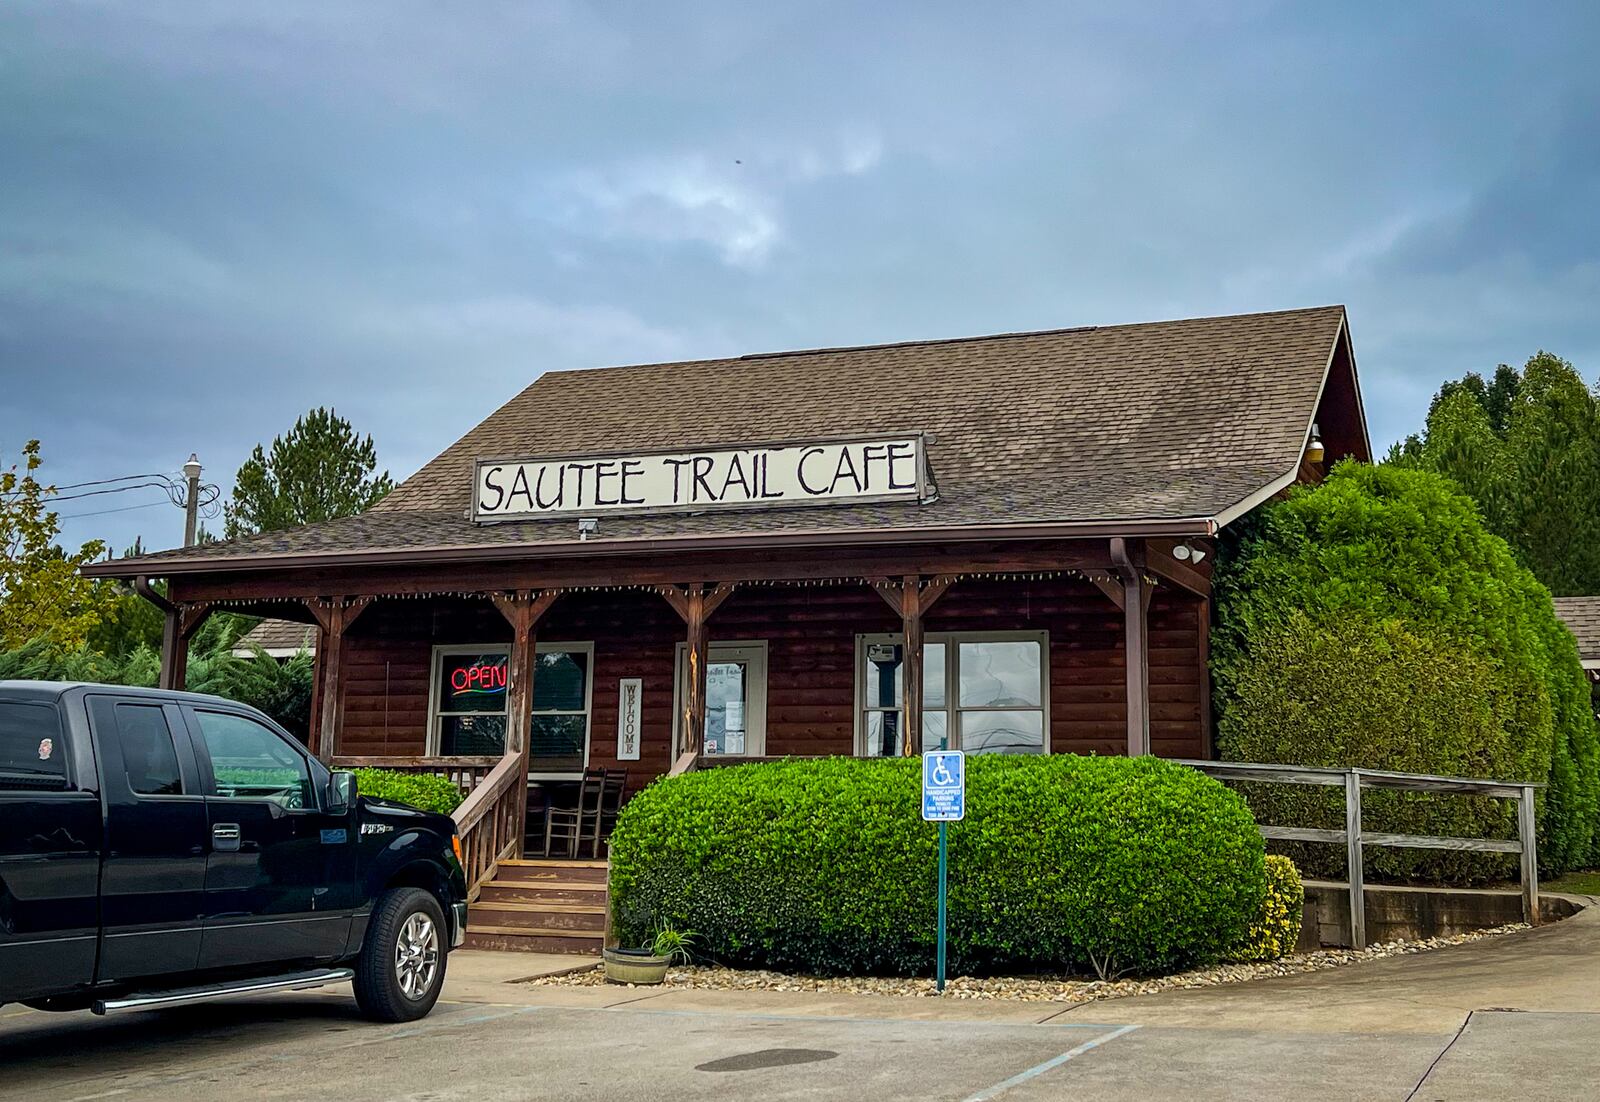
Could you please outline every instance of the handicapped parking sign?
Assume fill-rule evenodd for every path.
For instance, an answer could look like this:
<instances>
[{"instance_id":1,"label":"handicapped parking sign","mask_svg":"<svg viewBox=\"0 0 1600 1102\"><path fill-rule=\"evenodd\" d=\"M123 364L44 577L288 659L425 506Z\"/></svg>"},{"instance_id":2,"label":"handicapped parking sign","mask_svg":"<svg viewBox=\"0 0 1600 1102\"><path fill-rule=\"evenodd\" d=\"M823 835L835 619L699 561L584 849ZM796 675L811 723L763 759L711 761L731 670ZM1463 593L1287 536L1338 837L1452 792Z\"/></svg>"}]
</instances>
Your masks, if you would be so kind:
<instances>
[{"instance_id":1,"label":"handicapped parking sign","mask_svg":"<svg viewBox=\"0 0 1600 1102\"><path fill-rule=\"evenodd\" d=\"M927 751L923 756L922 820L940 822L959 821L964 818L965 773L963 752L958 750Z\"/></svg>"}]
</instances>

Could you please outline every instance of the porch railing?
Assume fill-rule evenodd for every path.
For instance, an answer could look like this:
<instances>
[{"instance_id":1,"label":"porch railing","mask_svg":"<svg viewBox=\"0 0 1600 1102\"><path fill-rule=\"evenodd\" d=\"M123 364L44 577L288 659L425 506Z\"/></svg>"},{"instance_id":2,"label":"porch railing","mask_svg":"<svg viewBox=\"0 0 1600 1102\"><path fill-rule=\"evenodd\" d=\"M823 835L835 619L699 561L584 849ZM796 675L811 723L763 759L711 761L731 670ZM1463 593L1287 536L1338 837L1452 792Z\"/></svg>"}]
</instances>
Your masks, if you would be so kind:
<instances>
[{"instance_id":1,"label":"porch railing","mask_svg":"<svg viewBox=\"0 0 1600 1102\"><path fill-rule=\"evenodd\" d=\"M450 757L378 756L335 756L332 767L342 769L371 768L406 773L429 774L447 777L460 789L464 796L469 794L486 779L502 760L499 756Z\"/></svg>"},{"instance_id":2,"label":"porch railing","mask_svg":"<svg viewBox=\"0 0 1600 1102\"><path fill-rule=\"evenodd\" d=\"M1280 825L1260 825L1260 833L1267 839L1330 843L1346 846L1351 935L1354 948L1366 948L1363 863L1364 846L1374 846L1515 854L1519 855L1524 921L1536 926L1540 920L1535 807L1536 784L1425 775L1372 770L1174 759L1220 780L1344 788L1346 828L1342 830ZM1373 832L1363 829L1361 792L1365 788L1505 798L1517 801L1518 837L1514 839L1472 838Z\"/></svg>"},{"instance_id":3,"label":"porch railing","mask_svg":"<svg viewBox=\"0 0 1600 1102\"><path fill-rule=\"evenodd\" d=\"M469 890L469 901L476 899L483 884L493 878L498 862L517 855L522 840L525 791L526 761L522 753L512 752L504 756L475 786L453 815L462 848L462 861Z\"/></svg>"}]
</instances>

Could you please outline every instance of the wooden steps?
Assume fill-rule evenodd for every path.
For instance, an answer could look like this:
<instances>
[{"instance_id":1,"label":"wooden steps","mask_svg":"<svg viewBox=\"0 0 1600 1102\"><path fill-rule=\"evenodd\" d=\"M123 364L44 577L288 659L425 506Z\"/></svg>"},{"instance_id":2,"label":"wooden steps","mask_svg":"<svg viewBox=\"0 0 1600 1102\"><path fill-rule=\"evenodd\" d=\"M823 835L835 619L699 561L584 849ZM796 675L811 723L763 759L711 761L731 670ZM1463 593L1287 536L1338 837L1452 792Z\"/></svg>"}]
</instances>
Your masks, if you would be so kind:
<instances>
[{"instance_id":1,"label":"wooden steps","mask_svg":"<svg viewBox=\"0 0 1600 1102\"><path fill-rule=\"evenodd\" d=\"M606 879L609 867L605 861L509 860L498 863L494 879L482 887L479 898L470 905L466 948L598 956L604 944L607 913Z\"/></svg>"}]
</instances>

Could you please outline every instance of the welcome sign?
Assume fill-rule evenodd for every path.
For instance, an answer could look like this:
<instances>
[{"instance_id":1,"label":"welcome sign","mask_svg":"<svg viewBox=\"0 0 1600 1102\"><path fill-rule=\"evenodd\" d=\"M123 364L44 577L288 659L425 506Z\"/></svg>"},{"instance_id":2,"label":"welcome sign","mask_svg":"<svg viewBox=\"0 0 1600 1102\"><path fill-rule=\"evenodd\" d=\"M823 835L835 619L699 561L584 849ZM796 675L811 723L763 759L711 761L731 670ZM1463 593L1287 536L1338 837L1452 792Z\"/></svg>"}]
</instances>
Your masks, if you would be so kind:
<instances>
[{"instance_id":1,"label":"welcome sign","mask_svg":"<svg viewBox=\"0 0 1600 1102\"><path fill-rule=\"evenodd\" d=\"M778 507L899 500L927 501L933 496L921 434L899 437L746 446L683 451L478 461L475 469L474 520L485 521L626 512L680 511L730 507Z\"/></svg>"}]
</instances>

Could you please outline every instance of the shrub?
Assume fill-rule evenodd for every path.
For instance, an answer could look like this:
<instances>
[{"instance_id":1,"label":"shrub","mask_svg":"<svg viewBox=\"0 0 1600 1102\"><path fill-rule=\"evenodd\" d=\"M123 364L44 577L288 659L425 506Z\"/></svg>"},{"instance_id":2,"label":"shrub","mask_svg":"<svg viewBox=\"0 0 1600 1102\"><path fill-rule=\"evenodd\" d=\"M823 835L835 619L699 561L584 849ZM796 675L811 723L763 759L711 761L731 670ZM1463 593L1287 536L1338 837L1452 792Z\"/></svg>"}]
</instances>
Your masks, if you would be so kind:
<instances>
[{"instance_id":1,"label":"shrub","mask_svg":"<svg viewBox=\"0 0 1600 1102\"><path fill-rule=\"evenodd\" d=\"M1296 611L1284 626L1261 639L1236 676L1235 704L1224 712L1218 731L1219 748L1227 759L1516 779L1547 774L1551 708L1540 684L1507 677L1499 665L1434 635L1411 631L1396 621L1376 622L1358 613L1323 625ZM1366 790L1362 797L1365 828L1382 832L1509 838L1515 834L1515 804L1502 799ZM1369 847L1363 864L1374 878L1469 883L1515 875L1515 860L1504 855ZM1239 786L1260 823L1344 829L1344 790L1263 783ZM1322 843L1273 843L1272 849L1292 855L1300 868L1315 876L1344 878L1344 848ZM1532 734L1519 741L1512 737L1513 730Z\"/></svg>"},{"instance_id":2,"label":"shrub","mask_svg":"<svg viewBox=\"0 0 1600 1102\"><path fill-rule=\"evenodd\" d=\"M1050 757L975 757L969 761L967 820L950 827L949 945L952 968L970 972L1093 966L1107 973L1169 971L1218 958L1244 933L1264 894L1261 839L1242 799L1200 773L1157 759ZM658 781L626 804L611 840L611 899L623 943L644 944L658 921L698 931L701 953L726 963L823 973L925 973L934 964L937 832L919 819L919 762L828 758L718 768Z\"/></svg>"},{"instance_id":3,"label":"shrub","mask_svg":"<svg viewBox=\"0 0 1600 1102\"><path fill-rule=\"evenodd\" d=\"M359 795L389 800L427 811L449 814L462 803L463 797L457 785L447 777L433 774L417 774L365 768L355 770Z\"/></svg>"},{"instance_id":4,"label":"shrub","mask_svg":"<svg viewBox=\"0 0 1600 1102\"><path fill-rule=\"evenodd\" d=\"M1265 859L1266 890L1261 907L1245 936L1228 954L1229 960L1242 962L1276 960L1293 952L1297 946L1303 921L1305 896L1302 878L1293 861L1282 855L1270 854Z\"/></svg>"},{"instance_id":5,"label":"shrub","mask_svg":"<svg viewBox=\"0 0 1600 1102\"><path fill-rule=\"evenodd\" d=\"M1549 781L1541 813L1540 858L1547 872L1557 873L1590 857L1600 805L1600 743L1574 641L1555 616L1548 591L1516 561L1505 542L1487 532L1471 501L1438 475L1391 466L1375 467L1348 462L1338 466L1321 486L1299 488L1227 530L1214 578L1217 624L1212 636L1212 663L1220 725L1251 725L1239 693L1253 653L1284 628L1296 610L1324 627L1357 615L1378 622L1392 620L1498 667L1493 681L1519 701L1514 707L1495 706L1507 720L1506 736L1516 760L1549 761L1548 776L1539 774L1496 779ZM1538 696L1547 698L1551 723L1546 728Z\"/></svg>"}]
</instances>

